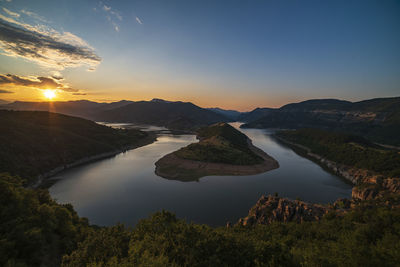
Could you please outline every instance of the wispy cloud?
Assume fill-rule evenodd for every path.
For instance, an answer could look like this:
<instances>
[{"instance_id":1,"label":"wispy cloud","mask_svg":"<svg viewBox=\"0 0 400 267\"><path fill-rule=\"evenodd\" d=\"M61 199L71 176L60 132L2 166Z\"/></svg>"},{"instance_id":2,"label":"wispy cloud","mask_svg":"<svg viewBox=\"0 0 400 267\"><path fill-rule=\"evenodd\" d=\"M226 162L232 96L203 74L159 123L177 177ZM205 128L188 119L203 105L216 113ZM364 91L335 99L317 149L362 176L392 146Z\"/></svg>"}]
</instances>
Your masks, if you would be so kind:
<instances>
[{"instance_id":1,"label":"wispy cloud","mask_svg":"<svg viewBox=\"0 0 400 267\"><path fill-rule=\"evenodd\" d=\"M48 22L45 18L31 11L25 10L27 9L22 9L21 12L22 13L39 21L46 23Z\"/></svg>"},{"instance_id":2,"label":"wispy cloud","mask_svg":"<svg viewBox=\"0 0 400 267\"><path fill-rule=\"evenodd\" d=\"M14 93L14 92L7 90L0 89L0 94L5 94Z\"/></svg>"},{"instance_id":3,"label":"wispy cloud","mask_svg":"<svg viewBox=\"0 0 400 267\"><path fill-rule=\"evenodd\" d=\"M0 14L0 48L4 51L3 55L23 58L47 67L61 70L68 67L76 67L86 65L92 71L101 62L101 58L95 53L94 49L90 46L81 38L69 32L59 32L51 28L41 25L33 26L16 20L10 17L7 17Z\"/></svg>"},{"instance_id":4,"label":"wispy cloud","mask_svg":"<svg viewBox=\"0 0 400 267\"><path fill-rule=\"evenodd\" d=\"M87 95L86 93L73 93L72 95L80 96Z\"/></svg>"},{"instance_id":5,"label":"wispy cloud","mask_svg":"<svg viewBox=\"0 0 400 267\"><path fill-rule=\"evenodd\" d=\"M78 92L79 90L72 88L65 84L50 77L37 76L25 77L16 75L8 74L0 74L0 87L5 86L19 86L30 87L38 89L57 89L69 92Z\"/></svg>"},{"instance_id":6,"label":"wispy cloud","mask_svg":"<svg viewBox=\"0 0 400 267\"><path fill-rule=\"evenodd\" d=\"M143 24L140 18L136 16L136 18L135 18L137 22L138 23L142 25Z\"/></svg>"},{"instance_id":7,"label":"wispy cloud","mask_svg":"<svg viewBox=\"0 0 400 267\"><path fill-rule=\"evenodd\" d=\"M101 2L99 3L101 8L106 14L106 18L108 22L112 25L115 31L119 32L120 30L119 23L118 25L117 21L122 21L123 19L123 18L118 11L114 9L110 6L107 6ZM94 11L97 12L97 10L98 9L94 8Z\"/></svg>"},{"instance_id":8,"label":"wispy cloud","mask_svg":"<svg viewBox=\"0 0 400 267\"><path fill-rule=\"evenodd\" d=\"M17 13L7 9L3 7L3 9L2 7L3 11L9 15L17 18L20 17L20 14Z\"/></svg>"}]
</instances>

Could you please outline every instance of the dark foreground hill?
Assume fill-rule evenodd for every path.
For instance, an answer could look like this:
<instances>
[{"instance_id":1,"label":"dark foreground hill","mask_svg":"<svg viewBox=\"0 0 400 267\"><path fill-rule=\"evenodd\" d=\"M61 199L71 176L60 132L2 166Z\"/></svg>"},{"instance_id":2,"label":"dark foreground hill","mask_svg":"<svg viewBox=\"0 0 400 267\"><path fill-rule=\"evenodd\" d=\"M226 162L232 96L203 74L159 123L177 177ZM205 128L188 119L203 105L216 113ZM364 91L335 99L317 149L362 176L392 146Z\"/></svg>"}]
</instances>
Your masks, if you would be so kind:
<instances>
[{"instance_id":1,"label":"dark foreground hill","mask_svg":"<svg viewBox=\"0 0 400 267\"><path fill-rule=\"evenodd\" d=\"M253 128L284 128L288 129L309 128L319 128L346 132L361 135L375 142L396 146L400 146L400 97L392 98L380 98L356 102L352 102L332 99L312 100L286 105L278 109L272 111L268 114L260 118L243 125L242 127Z\"/></svg>"},{"instance_id":2,"label":"dark foreground hill","mask_svg":"<svg viewBox=\"0 0 400 267\"><path fill-rule=\"evenodd\" d=\"M156 174L165 178L187 181L198 180L200 177L212 175L248 175L262 173L279 167L278 162L261 150L252 145L251 141L247 136L228 124L224 123L220 123L199 129L196 137L201 141L189 145L165 156L156 162Z\"/></svg>"},{"instance_id":3,"label":"dark foreground hill","mask_svg":"<svg viewBox=\"0 0 400 267\"><path fill-rule=\"evenodd\" d=\"M359 206L339 216L340 212L333 209L318 221L290 222L284 223L280 222L264 225L235 226L214 228L204 225L193 224L176 218L173 214L164 211L155 214L150 218L141 220L134 228L128 229L121 225L106 227L90 226L86 218L79 218L71 205L59 205L51 198L46 190L35 190L22 188L20 178L0 174L0 241L0 266L7 266L106 266L397 266L400 261L400 210L372 204Z\"/></svg>"},{"instance_id":4,"label":"dark foreground hill","mask_svg":"<svg viewBox=\"0 0 400 267\"><path fill-rule=\"evenodd\" d=\"M151 142L154 138L147 133L137 130L131 130L113 129L109 127L99 125L91 121L79 118L54 113L35 111L10 111L0 110L0 172L7 172L14 175L18 175L32 181L39 175L81 160L85 160L95 156L117 153L130 147L134 147L147 142Z\"/></svg>"}]
</instances>

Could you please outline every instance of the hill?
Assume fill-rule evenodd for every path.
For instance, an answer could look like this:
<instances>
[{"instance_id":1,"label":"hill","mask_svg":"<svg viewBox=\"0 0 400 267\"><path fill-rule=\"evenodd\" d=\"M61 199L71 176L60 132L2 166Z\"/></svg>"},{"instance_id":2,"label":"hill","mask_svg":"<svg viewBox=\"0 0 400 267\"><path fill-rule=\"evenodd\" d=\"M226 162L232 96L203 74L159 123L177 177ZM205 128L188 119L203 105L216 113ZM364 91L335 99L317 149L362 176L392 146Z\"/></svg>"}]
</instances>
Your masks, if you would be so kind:
<instances>
[{"instance_id":1,"label":"hill","mask_svg":"<svg viewBox=\"0 0 400 267\"><path fill-rule=\"evenodd\" d=\"M400 146L400 97L392 98L380 98L356 102L351 102L332 99L312 100L286 105L260 118L245 124L241 127L254 128L284 128L288 129L309 128L319 128L346 132L361 135L375 142L389 145Z\"/></svg>"},{"instance_id":2,"label":"hill","mask_svg":"<svg viewBox=\"0 0 400 267\"><path fill-rule=\"evenodd\" d=\"M15 101L15 102L0 106L0 109L13 110L41 111L53 112L90 119L94 119L96 114L102 111L108 110L117 108L133 102L124 100L118 102L106 103L101 103L85 100L79 100L77 101L55 101L33 102Z\"/></svg>"},{"instance_id":3,"label":"hill","mask_svg":"<svg viewBox=\"0 0 400 267\"><path fill-rule=\"evenodd\" d=\"M249 122L257 120L271 113L274 109L270 108L257 108L250 112L242 113L239 117L238 115L237 121L245 122Z\"/></svg>"},{"instance_id":4,"label":"hill","mask_svg":"<svg viewBox=\"0 0 400 267\"><path fill-rule=\"evenodd\" d=\"M223 115L235 121L239 118L238 117L243 113L235 110L227 110L219 108L207 108L207 109Z\"/></svg>"},{"instance_id":5,"label":"hill","mask_svg":"<svg viewBox=\"0 0 400 267\"><path fill-rule=\"evenodd\" d=\"M101 112L96 115L96 119L101 121L126 123L149 124L166 127L171 129L184 130L193 130L200 127L219 122L223 122L230 121L230 119L223 115L197 106L189 102L177 102L159 101L142 101L136 102L114 109Z\"/></svg>"},{"instance_id":6,"label":"hill","mask_svg":"<svg viewBox=\"0 0 400 267\"><path fill-rule=\"evenodd\" d=\"M202 176L213 175L241 175L261 173L278 167L278 163L265 153L251 144L251 140L245 135L228 124L224 123L220 123L199 129L196 135L200 141L189 145L165 156L156 162L156 174L166 178L185 180L196 180Z\"/></svg>"},{"instance_id":7,"label":"hill","mask_svg":"<svg viewBox=\"0 0 400 267\"><path fill-rule=\"evenodd\" d=\"M10 111L0 110L0 172L7 172L13 175L18 175L27 179L32 182L40 175L56 169L61 169L70 164L80 161L88 160L92 157L101 155L108 156L122 151L128 148L138 146L153 141L154 137L147 133L137 130L125 130L115 129L97 124L88 120L55 113L36 111Z\"/></svg>"},{"instance_id":8,"label":"hill","mask_svg":"<svg viewBox=\"0 0 400 267\"><path fill-rule=\"evenodd\" d=\"M4 100L0 99L0 105L4 105L9 103L9 101Z\"/></svg>"},{"instance_id":9,"label":"hill","mask_svg":"<svg viewBox=\"0 0 400 267\"><path fill-rule=\"evenodd\" d=\"M126 123L145 124L163 126L172 129L179 130L192 131L200 127L212 124L218 122L225 122L233 120L223 114L199 107L189 102L176 102L159 99L154 99L150 101L140 101L136 102L123 100L118 102L106 103L100 103L86 100L72 101L33 102L24 102L18 101L0 106L0 109L11 110L45 111L54 112L75 116L97 121L107 122Z\"/></svg>"},{"instance_id":10,"label":"hill","mask_svg":"<svg viewBox=\"0 0 400 267\"><path fill-rule=\"evenodd\" d=\"M310 152L337 163L361 169L365 169L387 177L400 177L400 154L396 151L382 148L370 142L363 137L317 129L300 129L294 131L290 130L278 132L276 136L293 143L299 144L308 148Z\"/></svg>"}]
</instances>

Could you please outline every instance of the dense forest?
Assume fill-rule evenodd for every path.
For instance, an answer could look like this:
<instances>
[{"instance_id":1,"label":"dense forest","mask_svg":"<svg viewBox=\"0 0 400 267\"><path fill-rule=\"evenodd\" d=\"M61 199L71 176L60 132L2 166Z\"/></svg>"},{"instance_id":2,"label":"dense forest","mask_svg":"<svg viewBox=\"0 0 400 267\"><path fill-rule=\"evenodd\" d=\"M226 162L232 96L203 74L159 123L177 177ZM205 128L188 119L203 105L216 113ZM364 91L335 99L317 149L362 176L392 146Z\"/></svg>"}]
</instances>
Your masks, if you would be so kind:
<instances>
[{"instance_id":1,"label":"dense forest","mask_svg":"<svg viewBox=\"0 0 400 267\"><path fill-rule=\"evenodd\" d=\"M214 228L204 225L193 224L177 218L169 212L161 211L146 219L141 220L134 228L127 228L122 225L107 227L90 226L86 219L78 217L71 205L61 205L53 201L46 190L24 189L22 179L5 174L0 174L0 197L0 266L105 266L397 266L400 261L400 211L369 202L358 206L344 215L336 217L335 212L327 214L321 221L297 223L276 223L251 227L238 226Z\"/></svg>"},{"instance_id":2,"label":"dense forest","mask_svg":"<svg viewBox=\"0 0 400 267\"><path fill-rule=\"evenodd\" d=\"M133 129L129 130L119 129L115 129L100 125L92 121L60 114L41 111L12 111L0 110L0 172L7 172L14 175L18 175L32 181L39 175L60 167L88 157L106 153L114 152L137 146L142 142L150 142L155 139L147 133Z\"/></svg>"},{"instance_id":3,"label":"dense forest","mask_svg":"<svg viewBox=\"0 0 400 267\"><path fill-rule=\"evenodd\" d=\"M300 129L293 131L290 130L277 133L277 136L289 141L305 146L311 150L311 152L319 155L332 161L354 167L370 170L389 177L400 177L400 155L399 151L386 149L372 143L362 137L344 133L330 132L325 130L313 129Z\"/></svg>"}]
</instances>

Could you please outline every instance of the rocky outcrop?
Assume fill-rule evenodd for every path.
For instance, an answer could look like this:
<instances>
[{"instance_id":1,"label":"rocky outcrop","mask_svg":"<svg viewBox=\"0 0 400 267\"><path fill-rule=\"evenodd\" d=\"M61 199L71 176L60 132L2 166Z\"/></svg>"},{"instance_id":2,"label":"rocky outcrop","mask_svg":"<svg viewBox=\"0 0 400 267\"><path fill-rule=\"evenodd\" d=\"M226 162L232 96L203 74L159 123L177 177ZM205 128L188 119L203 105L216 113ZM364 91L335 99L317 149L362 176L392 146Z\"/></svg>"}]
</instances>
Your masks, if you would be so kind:
<instances>
[{"instance_id":1,"label":"rocky outcrop","mask_svg":"<svg viewBox=\"0 0 400 267\"><path fill-rule=\"evenodd\" d=\"M392 194L400 194L400 178L384 178L380 176L376 176L372 177L367 177L363 179L362 183L352 188L352 198L356 200L371 200L383 197Z\"/></svg>"},{"instance_id":2,"label":"rocky outcrop","mask_svg":"<svg viewBox=\"0 0 400 267\"><path fill-rule=\"evenodd\" d=\"M247 225L264 224L269 224L273 222L298 222L319 220L329 211L328 207L321 205L308 203L297 200L289 200L289 199L272 196L262 196L258 201L255 206L250 209L248 216L239 220L238 224L245 226Z\"/></svg>"},{"instance_id":3,"label":"rocky outcrop","mask_svg":"<svg viewBox=\"0 0 400 267\"><path fill-rule=\"evenodd\" d=\"M308 221L318 221L326 214L331 211L334 211L336 215L340 216L350 210L355 204L352 200L346 199L339 199L331 205L325 205L309 203L298 200L292 200L271 195L267 196L263 195L250 210L247 217L242 218L238 221L238 225L247 226L251 226L261 224L269 224L275 222L295 222L300 223Z\"/></svg>"}]
</instances>

